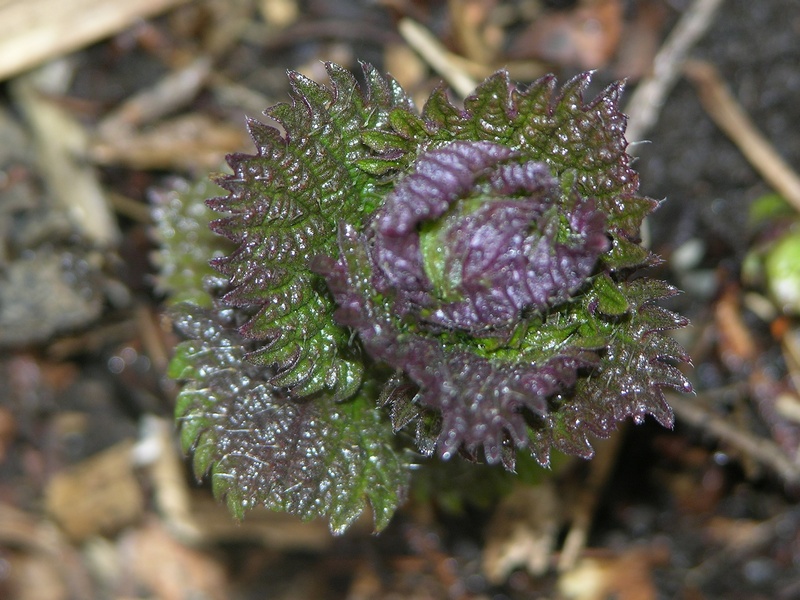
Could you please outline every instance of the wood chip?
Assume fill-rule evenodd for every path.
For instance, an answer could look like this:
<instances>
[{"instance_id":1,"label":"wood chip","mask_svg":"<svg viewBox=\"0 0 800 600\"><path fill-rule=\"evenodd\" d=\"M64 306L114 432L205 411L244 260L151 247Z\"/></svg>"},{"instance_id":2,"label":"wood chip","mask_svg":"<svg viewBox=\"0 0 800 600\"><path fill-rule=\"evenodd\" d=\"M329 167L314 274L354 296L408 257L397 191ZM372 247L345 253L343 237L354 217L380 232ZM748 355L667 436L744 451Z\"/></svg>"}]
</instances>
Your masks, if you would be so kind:
<instances>
[{"instance_id":1,"label":"wood chip","mask_svg":"<svg viewBox=\"0 0 800 600\"><path fill-rule=\"evenodd\" d=\"M719 338L719 351L720 357L726 366L733 372L747 372L750 366L757 357L758 349L752 335L745 322L742 313L740 291L737 285L731 284L724 287L722 295L714 305L714 316Z\"/></svg>"},{"instance_id":2,"label":"wood chip","mask_svg":"<svg viewBox=\"0 0 800 600\"><path fill-rule=\"evenodd\" d=\"M592 557L584 558L571 570L563 574L558 583L558 588L562 598L566 600L604 600L608 598L614 598L618 600L656 600L658 595L652 575L652 567L666 563L669 559L669 549L656 545L649 547L633 547L618 556Z\"/></svg>"},{"instance_id":3,"label":"wood chip","mask_svg":"<svg viewBox=\"0 0 800 600\"><path fill-rule=\"evenodd\" d=\"M141 421L142 436L134 450L134 457L137 463L146 468L153 491L154 502L166 526L174 537L187 542L198 542L202 536L198 526L191 514L191 494L185 472L183 458L179 453L178 443L174 435L174 426L171 421L151 415L145 415Z\"/></svg>"},{"instance_id":4,"label":"wood chip","mask_svg":"<svg viewBox=\"0 0 800 600\"><path fill-rule=\"evenodd\" d=\"M120 540L120 558L125 566L125 572L140 590L145 590L151 595L138 596L156 598L163 600L184 600L188 598L200 598L208 600L223 600L231 597L225 570L221 562L208 553L184 545L171 536L161 522L150 520L142 527L132 530Z\"/></svg>"},{"instance_id":5,"label":"wood chip","mask_svg":"<svg viewBox=\"0 0 800 600\"><path fill-rule=\"evenodd\" d=\"M616 51L622 34L623 16L623 3L618 0L596 0L583 3L573 10L565 11L547 11L533 21L527 29L517 37L509 50L509 55L515 58L534 58L561 66L568 66L586 70L602 68L606 66Z\"/></svg>"},{"instance_id":6,"label":"wood chip","mask_svg":"<svg viewBox=\"0 0 800 600\"><path fill-rule=\"evenodd\" d=\"M488 527L482 560L484 572L490 582L498 584L506 580L514 569L524 568L533 575L540 575L546 572L550 564L558 533L563 520L563 510L552 481L546 480L535 486L520 486L500 503Z\"/></svg>"},{"instance_id":7,"label":"wood chip","mask_svg":"<svg viewBox=\"0 0 800 600\"><path fill-rule=\"evenodd\" d=\"M45 492L45 503L47 511L58 523L69 537L76 541L83 541L95 535L113 533L141 518L145 505L144 495L133 471L130 441L124 441L104 451L55 476L50 482Z\"/></svg>"},{"instance_id":8,"label":"wood chip","mask_svg":"<svg viewBox=\"0 0 800 600\"><path fill-rule=\"evenodd\" d=\"M245 149L250 142L245 128L241 125L232 125L216 121L201 113L192 113L161 122L143 131L130 132L127 136L98 139L90 143L89 154L92 160L101 165L121 165L131 168L145 170L151 169L201 171L215 170L219 168L223 157L227 154Z\"/></svg>"},{"instance_id":9,"label":"wood chip","mask_svg":"<svg viewBox=\"0 0 800 600\"><path fill-rule=\"evenodd\" d=\"M80 555L50 523L0 501L0 548L2 571L0 577L0 597L18 600L54 600L96 597L92 585L82 567Z\"/></svg>"},{"instance_id":10,"label":"wood chip","mask_svg":"<svg viewBox=\"0 0 800 600\"><path fill-rule=\"evenodd\" d=\"M69 53L122 30L139 20L156 15L188 0L0 0L0 80L21 72L50 59Z\"/></svg>"},{"instance_id":11,"label":"wood chip","mask_svg":"<svg viewBox=\"0 0 800 600\"><path fill-rule=\"evenodd\" d=\"M121 236L116 221L106 201L105 194L95 170L85 159L87 151L88 137L84 128L73 116L49 99L39 89L36 74L14 80L13 90L16 102L25 115L39 147L39 167L51 193L63 207L71 222L87 241L100 247L114 247Z\"/></svg>"}]
</instances>

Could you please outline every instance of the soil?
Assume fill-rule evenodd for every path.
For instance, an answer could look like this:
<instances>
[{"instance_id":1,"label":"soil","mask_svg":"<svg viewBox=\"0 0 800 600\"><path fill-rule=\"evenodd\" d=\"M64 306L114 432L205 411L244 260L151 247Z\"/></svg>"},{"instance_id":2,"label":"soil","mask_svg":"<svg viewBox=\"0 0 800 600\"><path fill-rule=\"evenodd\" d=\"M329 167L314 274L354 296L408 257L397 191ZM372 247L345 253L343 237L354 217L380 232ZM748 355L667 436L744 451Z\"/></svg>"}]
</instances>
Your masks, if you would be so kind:
<instances>
[{"instance_id":1,"label":"soil","mask_svg":"<svg viewBox=\"0 0 800 600\"><path fill-rule=\"evenodd\" d=\"M592 488L592 463L573 462L541 481L541 497L508 481L509 494L457 494L420 476L419 491L380 535L372 535L368 519L334 539L323 522L302 523L285 515L255 511L240 525L213 499L206 483L196 483L177 447L172 419L176 386L165 374L175 340L156 279L149 202L154 192L220 169L226 152L251 151L243 121L287 96L286 69L298 69L324 82L321 59L356 67L359 59L393 70L413 94L423 97L440 79L399 34L399 18L412 17L436 33L451 51L491 65L548 47L548 37L527 25L535 18L554 19L545 31L564 31L563 43L575 47L547 66L563 79L583 68L597 68L597 84L627 75L629 97L643 72L619 72L649 46L629 44L635 31L658 47L690 2L681 0L547 2L492 0L438 1L198 0L121 30L50 64L36 75L18 74L0 84L0 554L0 597L24 600L114 598L352 599L404 598L503 599L800 599L800 427L796 361L797 315L774 306L762 278L743 275L743 264L797 219L791 209L781 219L754 227L750 207L773 190L706 113L692 84L681 78L664 103L636 162L645 195L666 200L648 222L649 243L665 261L653 271L685 291L670 304L694 323L680 338L693 357L691 402L712 416L698 421L681 410L671 432L650 421L618 431L609 474ZM745 111L790 167L800 166L800 0L726 1L690 55L714 64ZM199 86L174 86L172 100L146 104L154 114L119 107L202 55L212 57ZM97 214L76 221L74 190L87 176L108 201L114 230L92 231ZM557 568L567 549L571 518L558 512L589 496L587 541L577 560L562 572ZM24 90L45 81L45 106L56 106L65 117L38 129ZM77 129L78 150L61 152L71 169L67 181L52 174L52 147ZM456 10L491 21L481 47L465 43L466 20L453 17ZM447 478L480 488L493 476L464 476L459 466ZM586 42L586 23L600 25L607 38ZM555 547L537 546L550 527ZM532 510L507 510L514 498Z\"/></svg>"}]
</instances>

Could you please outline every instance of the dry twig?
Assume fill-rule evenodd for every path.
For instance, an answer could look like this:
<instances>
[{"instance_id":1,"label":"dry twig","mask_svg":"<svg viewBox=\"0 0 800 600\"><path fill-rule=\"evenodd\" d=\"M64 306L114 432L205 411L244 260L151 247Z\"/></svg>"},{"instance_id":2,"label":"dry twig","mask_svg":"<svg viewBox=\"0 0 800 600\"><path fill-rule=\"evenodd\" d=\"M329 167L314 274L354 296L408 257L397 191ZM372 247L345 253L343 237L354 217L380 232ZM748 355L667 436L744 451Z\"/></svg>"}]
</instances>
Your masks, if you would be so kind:
<instances>
[{"instance_id":1,"label":"dry twig","mask_svg":"<svg viewBox=\"0 0 800 600\"><path fill-rule=\"evenodd\" d=\"M82 125L54 102L47 99L40 90L36 75L41 72L17 78L12 88L19 106L23 111L39 146L40 169L54 198L58 200L73 224L89 243L102 247L114 247L120 238L120 233L95 170L85 159L88 151L88 136Z\"/></svg>"},{"instance_id":2,"label":"dry twig","mask_svg":"<svg viewBox=\"0 0 800 600\"><path fill-rule=\"evenodd\" d=\"M768 439L755 437L746 431L737 428L724 419L707 411L698 404L698 399L687 399L675 394L671 394L669 401L677 417L688 424L699 428L738 449L768 467L782 478L787 485L795 485L800 484L800 466L791 461L777 445Z\"/></svg>"},{"instance_id":3,"label":"dry twig","mask_svg":"<svg viewBox=\"0 0 800 600\"><path fill-rule=\"evenodd\" d=\"M142 90L128 99L107 116L98 126L100 136L107 138L113 138L133 129L153 122L182 108L194 99L204 85L212 70L212 64L208 57L204 56L196 59L185 67L169 73L154 85Z\"/></svg>"},{"instance_id":4,"label":"dry twig","mask_svg":"<svg viewBox=\"0 0 800 600\"><path fill-rule=\"evenodd\" d=\"M702 36L711 24L722 0L695 0L694 4L684 13L655 57L651 76L640 82L627 105L626 111L629 116L626 134L628 141L632 143L642 141L647 133L656 123L663 103L680 75L689 50ZM635 153L635 147L631 147L629 153Z\"/></svg>"},{"instance_id":5,"label":"dry twig","mask_svg":"<svg viewBox=\"0 0 800 600\"><path fill-rule=\"evenodd\" d=\"M788 201L796 210L800 211L800 177L783 159L768 140L761 134L743 109L733 96L713 65L704 61L688 61L685 66L685 73L696 87L703 106L708 114L725 134L734 142L753 167L760 173L768 184Z\"/></svg>"},{"instance_id":6,"label":"dry twig","mask_svg":"<svg viewBox=\"0 0 800 600\"><path fill-rule=\"evenodd\" d=\"M5 0L0 3L0 80L48 60L63 55L122 30L143 18L151 17L187 0Z\"/></svg>"},{"instance_id":7,"label":"dry twig","mask_svg":"<svg viewBox=\"0 0 800 600\"><path fill-rule=\"evenodd\" d=\"M445 49L432 33L418 23L406 17L399 24L399 31L409 45L417 51L434 70L442 76L461 97L465 97L475 89L476 83L465 71L462 67L463 59Z\"/></svg>"}]
</instances>

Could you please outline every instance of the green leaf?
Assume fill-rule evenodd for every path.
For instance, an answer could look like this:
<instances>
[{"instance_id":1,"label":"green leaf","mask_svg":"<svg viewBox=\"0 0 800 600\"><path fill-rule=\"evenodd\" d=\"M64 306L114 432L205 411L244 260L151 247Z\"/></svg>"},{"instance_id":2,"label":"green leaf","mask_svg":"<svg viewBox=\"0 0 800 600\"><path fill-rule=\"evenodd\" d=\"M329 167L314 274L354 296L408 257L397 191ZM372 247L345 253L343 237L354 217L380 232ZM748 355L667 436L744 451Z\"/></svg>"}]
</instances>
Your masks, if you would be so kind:
<instances>
[{"instance_id":1,"label":"green leaf","mask_svg":"<svg viewBox=\"0 0 800 600\"><path fill-rule=\"evenodd\" d=\"M648 413L668 427L673 420L662 389L691 389L676 364L689 359L669 333L687 321L655 304L676 291L663 282L628 277L659 259L640 245L640 225L659 203L638 195L638 179L626 152L625 117L618 108L622 84L611 85L593 100L583 100L590 74L576 76L559 89L551 75L523 89L501 71L484 82L456 108L443 88L435 90L419 115L400 85L365 65L363 86L346 69L328 64L328 87L291 72L291 100L266 111L281 127L248 122L257 152L228 157L232 173L218 180L225 193L206 202L216 216L206 231L210 215L193 190L157 213L164 251L162 287L193 304L178 304L175 314L177 328L187 339L178 346L169 374L185 381L175 407L184 449L193 452L197 477L210 475L213 489L239 518L255 503L309 517L327 516L334 532L342 532L370 504L377 529L384 527L407 491L409 470L393 432L413 426L419 453L482 459L514 469L517 451L526 451L540 464L548 464L554 451L590 457L590 436L606 436L624 419L642 420Z\"/></svg>"},{"instance_id":2,"label":"green leaf","mask_svg":"<svg viewBox=\"0 0 800 600\"><path fill-rule=\"evenodd\" d=\"M796 216L796 210L779 194L771 193L761 196L753 201L748 212L748 222L751 228L755 229L767 223L776 221L780 219L786 220Z\"/></svg>"},{"instance_id":3,"label":"green leaf","mask_svg":"<svg viewBox=\"0 0 800 600\"><path fill-rule=\"evenodd\" d=\"M263 370L244 362L244 341L212 312L183 303L175 311L177 328L190 339L179 345L176 361L191 361L195 367L192 379L186 381L177 401L176 417L181 427L182 445L194 453L194 471L199 478L211 471L214 494L225 499L234 515L241 517L256 504L297 514L306 519L327 515L333 533L341 533L370 505L373 510L376 530L385 527L406 492L409 474L407 463L393 447L391 427L375 406L375 386L365 386L352 400L337 402L330 396L319 396L311 400L294 400L268 382Z\"/></svg>"},{"instance_id":4,"label":"green leaf","mask_svg":"<svg viewBox=\"0 0 800 600\"><path fill-rule=\"evenodd\" d=\"M618 424L630 418L640 424L649 413L664 427L672 427L673 415L664 395L664 387L684 392L691 392L691 384L674 363L689 360L684 351L666 332L685 326L687 321L675 313L653 305L656 300L675 293L674 289L659 281L641 279L619 285L618 289L631 307L623 319L618 316L609 321L574 307L574 315L593 322L591 327L596 333L605 337L604 350L599 363L589 377L579 379L573 394L558 399L550 412L531 427L531 451L541 464L548 464L551 450L555 448L565 453L590 458L593 454L589 436L608 437Z\"/></svg>"},{"instance_id":5,"label":"green leaf","mask_svg":"<svg viewBox=\"0 0 800 600\"><path fill-rule=\"evenodd\" d=\"M624 295L610 277L604 273L599 276L595 279L592 291L596 298L598 303L597 307L600 312L606 315L613 316L619 316L628 312L629 304Z\"/></svg>"},{"instance_id":6,"label":"green leaf","mask_svg":"<svg viewBox=\"0 0 800 600\"><path fill-rule=\"evenodd\" d=\"M205 206L205 199L219 192L220 188L207 177L193 184L177 179L173 182L171 189L154 192L151 196L153 220L155 224L154 235L160 247L154 258L158 268L157 288L169 296L170 303L188 302L207 307L212 303L212 289L222 286L219 275L208 262L216 256L220 256L231 249L228 241L212 232L208 226L215 214Z\"/></svg>"},{"instance_id":7,"label":"green leaf","mask_svg":"<svg viewBox=\"0 0 800 600\"><path fill-rule=\"evenodd\" d=\"M230 194L210 201L211 207L225 215L213 224L214 229L231 240L237 247L235 251L214 261L214 266L230 279L231 289L223 299L230 306L246 308L251 318L239 329L244 336L261 343L247 357L261 365L275 365L279 372L275 384L295 389L299 396L327 390L342 398L358 388L362 370L358 362L351 359L350 333L330 319L335 306L321 279L307 270L313 256L336 253L336 225L340 220L357 221L378 202L377 189L384 185L377 177L378 168L368 168L371 151L362 141L369 126L373 142L380 145L380 128L388 127L389 113L410 104L398 86L381 78L370 68L365 68L367 87L360 90L353 75L337 65L327 64L332 88L319 85L297 73L291 73L292 103L273 106L267 113L282 125L284 133L256 121L249 121L249 129L258 149L258 155L234 155L228 159L234 173L219 182ZM398 138L388 130L384 136Z\"/></svg>"},{"instance_id":8,"label":"green leaf","mask_svg":"<svg viewBox=\"0 0 800 600\"><path fill-rule=\"evenodd\" d=\"M764 259L764 265L767 284L770 293L782 310L787 313L800 314L800 234L795 228L785 234L774 245L769 248Z\"/></svg>"},{"instance_id":9,"label":"green leaf","mask_svg":"<svg viewBox=\"0 0 800 600\"><path fill-rule=\"evenodd\" d=\"M544 162L558 175L573 169L578 194L596 199L608 216L610 233L614 241L612 249L604 259L609 268L626 269L646 264L651 260L649 252L637 244L642 220L659 204L654 200L637 196L638 176L631 167L624 135L626 118L618 106L623 87L620 83L610 85L593 100L586 102L582 96L591 76L588 72L575 77L557 91L555 76L543 77L524 90L511 83L508 73L502 71L490 77L464 100L464 111L452 106L443 89L437 89L425 105L422 116L423 127L415 117L400 117L400 110L392 114L392 124L400 135L415 140L412 159L422 150L458 139L468 141L485 140L507 145L526 159ZM395 164L401 164L401 159L394 155Z\"/></svg>"}]
</instances>

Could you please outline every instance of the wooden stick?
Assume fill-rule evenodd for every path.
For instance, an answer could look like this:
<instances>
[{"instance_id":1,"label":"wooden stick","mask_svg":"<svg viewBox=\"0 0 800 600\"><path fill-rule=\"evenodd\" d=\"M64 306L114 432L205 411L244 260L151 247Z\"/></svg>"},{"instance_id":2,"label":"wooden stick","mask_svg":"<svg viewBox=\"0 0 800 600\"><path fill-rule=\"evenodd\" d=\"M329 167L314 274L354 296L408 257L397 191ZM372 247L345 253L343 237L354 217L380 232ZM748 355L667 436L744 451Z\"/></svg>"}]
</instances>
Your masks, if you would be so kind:
<instances>
[{"instance_id":1,"label":"wooden stick","mask_svg":"<svg viewBox=\"0 0 800 600\"><path fill-rule=\"evenodd\" d=\"M731 93L714 66L707 62L694 60L686 62L685 73L696 87L703 107L717 125L737 146L745 157L771 187L787 200L796 210L800 211L800 177L783 159L768 140L761 133Z\"/></svg>"},{"instance_id":2,"label":"wooden stick","mask_svg":"<svg viewBox=\"0 0 800 600\"><path fill-rule=\"evenodd\" d=\"M61 205L65 213L77 231L82 234L86 242L101 248L113 247L122 239L115 217L109 207L103 187L93 166L86 161L88 137L82 125L66 111L45 97L36 86L35 77L39 72L14 79L11 89L17 104L24 114L38 145L39 168L53 196Z\"/></svg>"},{"instance_id":3,"label":"wooden stick","mask_svg":"<svg viewBox=\"0 0 800 600\"><path fill-rule=\"evenodd\" d=\"M48 60L71 52L122 30L143 18L151 17L188 0L0 0L0 80L19 73Z\"/></svg>"},{"instance_id":4,"label":"wooden stick","mask_svg":"<svg viewBox=\"0 0 800 600\"><path fill-rule=\"evenodd\" d=\"M448 82L455 92L464 98L473 91L477 84L461 67L459 57L448 51L429 30L409 18L404 18L399 24L399 31L409 46L419 53L425 61L429 63L432 68Z\"/></svg>"},{"instance_id":5,"label":"wooden stick","mask_svg":"<svg viewBox=\"0 0 800 600\"><path fill-rule=\"evenodd\" d=\"M640 82L627 105L626 112L629 116L626 134L628 141L632 143L640 142L657 121L662 105L680 75L689 50L701 38L712 22L722 0L697 0L688 8L673 29L654 59L652 75ZM635 145L628 148L629 154L635 154Z\"/></svg>"},{"instance_id":6,"label":"wooden stick","mask_svg":"<svg viewBox=\"0 0 800 600\"><path fill-rule=\"evenodd\" d=\"M670 394L668 401L679 420L714 436L720 440L731 445L761 463L767 466L781 477L787 485L798 485L800 481L800 465L794 462L771 440L764 438L758 438L743 430L737 428L728 421L712 413L701 406L697 398L688 399L676 394Z\"/></svg>"}]
</instances>

